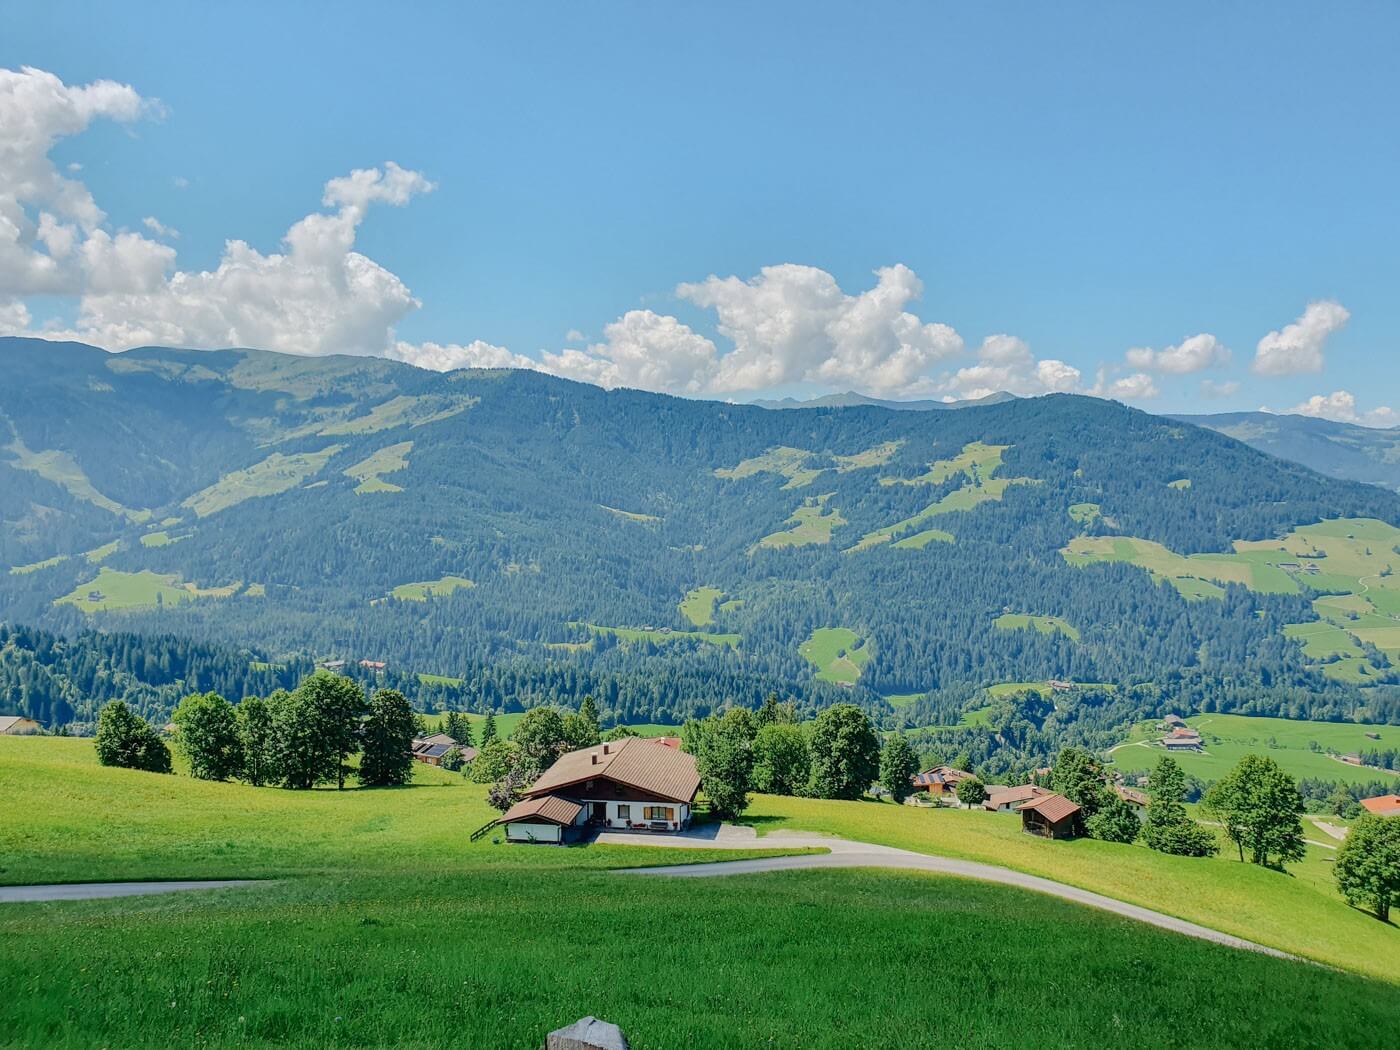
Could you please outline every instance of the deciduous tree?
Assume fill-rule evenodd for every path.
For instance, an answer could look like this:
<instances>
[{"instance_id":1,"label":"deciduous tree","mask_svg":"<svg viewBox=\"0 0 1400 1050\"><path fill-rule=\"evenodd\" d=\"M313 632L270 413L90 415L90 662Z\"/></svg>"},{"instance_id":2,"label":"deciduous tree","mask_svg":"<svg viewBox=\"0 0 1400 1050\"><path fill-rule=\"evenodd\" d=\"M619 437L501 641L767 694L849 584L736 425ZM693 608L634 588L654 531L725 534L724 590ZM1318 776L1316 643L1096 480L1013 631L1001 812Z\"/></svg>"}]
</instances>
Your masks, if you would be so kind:
<instances>
[{"instance_id":1,"label":"deciduous tree","mask_svg":"<svg viewBox=\"0 0 1400 1050\"><path fill-rule=\"evenodd\" d=\"M752 746L753 760L753 786L756 791L769 794L796 795L806 787L810 774L810 756L805 733L798 725L779 721L770 721L759 729Z\"/></svg>"},{"instance_id":2,"label":"deciduous tree","mask_svg":"<svg viewBox=\"0 0 1400 1050\"><path fill-rule=\"evenodd\" d=\"M968 807L973 808L981 805L986 801L987 793L985 786L981 781L975 778L970 778L958 782L955 791L959 802Z\"/></svg>"},{"instance_id":3,"label":"deciduous tree","mask_svg":"<svg viewBox=\"0 0 1400 1050\"><path fill-rule=\"evenodd\" d=\"M1368 814L1359 818L1351 828L1335 860L1334 873L1339 889L1348 902L1354 906L1364 906L1383 921L1389 921L1391 905L1400 900L1400 817L1382 817Z\"/></svg>"},{"instance_id":4,"label":"deciduous tree","mask_svg":"<svg viewBox=\"0 0 1400 1050\"><path fill-rule=\"evenodd\" d=\"M112 701L103 707L99 715L96 733L95 747L99 764L159 773L170 773L172 768L169 749L153 728L123 701Z\"/></svg>"},{"instance_id":5,"label":"deciduous tree","mask_svg":"<svg viewBox=\"0 0 1400 1050\"><path fill-rule=\"evenodd\" d=\"M896 803L901 803L913 792L912 777L919 772L918 757L903 733L896 733L886 743L881 754L880 773L880 781Z\"/></svg>"},{"instance_id":6,"label":"deciduous tree","mask_svg":"<svg viewBox=\"0 0 1400 1050\"><path fill-rule=\"evenodd\" d=\"M191 775L196 778L217 781L225 781L242 775L245 764L245 752L237 714L233 706L221 695L211 692L187 696L175 711L172 719L179 729L178 744L189 760Z\"/></svg>"},{"instance_id":7,"label":"deciduous tree","mask_svg":"<svg viewBox=\"0 0 1400 1050\"><path fill-rule=\"evenodd\" d=\"M271 709L268 702L258 697L247 697L237 706L238 728L244 756L243 777L250 785L257 786L276 782L279 778L277 759L278 750L275 736Z\"/></svg>"},{"instance_id":8,"label":"deciduous tree","mask_svg":"<svg viewBox=\"0 0 1400 1050\"><path fill-rule=\"evenodd\" d=\"M1304 806L1293 779L1271 758L1249 753L1221 780L1210 789L1204 800L1205 808L1223 824L1226 836L1237 845L1242 862L1247 851L1253 863L1277 867L1304 858L1305 850L1300 815Z\"/></svg>"},{"instance_id":9,"label":"deciduous tree","mask_svg":"<svg viewBox=\"0 0 1400 1050\"><path fill-rule=\"evenodd\" d=\"M411 750L416 728L414 714L408 700L396 690L383 689L376 692L369 704L369 713L362 729L362 750L358 776L363 785L376 787L404 785L412 778L414 761ZM458 752L458 768L460 768L460 750L454 747Z\"/></svg>"},{"instance_id":10,"label":"deciduous tree","mask_svg":"<svg viewBox=\"0 0 1400 1050\"><path fill-rule=\"evenodd\" d=\"M718 817L731 818L741 814L748 804L748 794L752 786L753 759L752 740L748 731L752 726L751 720L730 717L732 710L722 717L707 719L705 729L698 735L697 770L701 779L701 786L713 813Z\"/></svg>"},{"instance_id":11,"label":"deciduous tree","mask_svg":"<svg viewBox=\"0 0 1400 1050\"><path fill-rule=\"evenodd\" d=\"M1216 837L1212 831L1191 819L1181 801L1186 789L1183 771L1174 759L1169 756L1160 759L1150 778L1152 796L1147 818L1142 830L1144 842L1150 848L1168 854L1187 856L1211 856L1218 852Z\"/></svg>"},{"instance_id":12,"label":"deciduous tree","mask_svg":"<svg viewBox=\"0 0 1400 1050\"><path fill-rule=\"evenodd\" d=\"M874 729L864 711L851 704L837 704L822 712L814 722L810 742L812 769L809 790L814 797L838 799L859 799L879 776L880 746Z\"/></svg>"}]
</instances>

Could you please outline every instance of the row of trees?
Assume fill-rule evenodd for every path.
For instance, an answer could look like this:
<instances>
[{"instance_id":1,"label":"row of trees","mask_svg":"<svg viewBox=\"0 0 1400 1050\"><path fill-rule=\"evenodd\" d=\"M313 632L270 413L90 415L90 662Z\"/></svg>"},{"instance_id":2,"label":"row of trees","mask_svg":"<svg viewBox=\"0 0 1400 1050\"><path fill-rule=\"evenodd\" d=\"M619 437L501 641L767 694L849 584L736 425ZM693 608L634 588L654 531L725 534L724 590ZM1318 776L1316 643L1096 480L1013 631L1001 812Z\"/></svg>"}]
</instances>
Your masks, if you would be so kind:
<instances>
[{"instance_id":1,"label":"row of trees","mask_svg":"<svg viewBox=\"0 0 1400 1050\"><path fill-rule=\"evenodd\" d=\"M294 691L278 690L265 699L251 696L236 705L214 692L187 695L174 713L178 745L188 759L192 777L214 781L243 780L255 786L276 785L291 789L307 789L332 781L341 789L352 771L365 786L393 786L407 783L412 775L411 746L419 725L407 699L395 690L379 690L369 699L355 681L321 670L304 678ZM96 750L101 764L167 773L172 770L169 748L154 729L121 700L105 705L98 719ZM359 754L358 767L350 766L349 757Z\"/></svg>"}]
</instances>

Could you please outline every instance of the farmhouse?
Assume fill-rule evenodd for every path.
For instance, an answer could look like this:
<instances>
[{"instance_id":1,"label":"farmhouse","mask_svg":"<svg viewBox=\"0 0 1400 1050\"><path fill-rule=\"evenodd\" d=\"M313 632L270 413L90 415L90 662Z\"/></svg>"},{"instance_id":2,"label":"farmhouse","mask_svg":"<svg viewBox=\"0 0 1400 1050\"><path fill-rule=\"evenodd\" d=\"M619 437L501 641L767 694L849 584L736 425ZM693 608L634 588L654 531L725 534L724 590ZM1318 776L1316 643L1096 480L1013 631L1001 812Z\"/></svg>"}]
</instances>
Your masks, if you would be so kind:
<instances>
[{"instance_id":1,"label":"farmhouse","mask_svg":"<svg viewBox=\"0 0 1400 1050\"><path fill-rule=\"evenodd\" d=\"M1194 729L1187 727L1180 727L1172 730L1161 742L1167 750L1176 751L1199 751L1203 749L1203 742L1199 733Z\"/></svg>"},{"instance_id":2,"label":"farmhouse","mask_svg":"<svg viewBox=\"0 0 1400 1050\"><path fill-rule=\"evenodd\" d=\"M940 765L914 775L910 780L915 791L927 791L929 795L936 797L953 796L956 791L957 784L961 781L973 778L973 774L944 765Z\"/></svg>"},{"instance_id":3,"label":"farmhouse","mask_svg":"<svg viewBox=\"0 0 1400 1050\"><path fill-rule=\"evenodd\" d=\"M564 842L580 836L589 825L618 830L675 832L688 825L700 781L693 756L680 751L674 738L653 739L633 737L563 754L525 793L525 799L506 812L497 823L504 824L508 842Z\"/></svg>"},{"instance_id":4,"label":"farmhouse","mask_svg":"<svg viewBox=\"0 0 1400 1050\"><path fill-rule=\"evenodd\" d=\"M35 720L20 716L0 716L0 735L29 735L39 733L42 728L41 724Z\"/></svg>"},{"instance_id":5,"label":"farmhouse","mask_svg":"<svg viewBox=\"0 0 1400 1050\"><path fill-rule=\"evenodd\" d=\"M1082 831L1081 808L1063 795L1050 793L1021 805L1018 810L1022 816L1024 831L1052 839L1062 839L1074 837Z\"/></svg>"},{"instance_id":6,"label":"farmhouse","mask_svg":"<svg viewBox=\"0 0 1400 1050\"><path fill-rule=\"evenodd\" d=\"M478 751L475 747L463 747L447 734L439 733L429 737L414 738L410 754L415 759L436 766L440 766L443 758L455 746L461 752L464 762L471 762L477 757Z\"/></svg>"},{"instance_id":7,"label":"farmhouse","mask_svg":"<svg viewBox=\"0 0 1400 1050\"><path fill-rule=\"evenodd\" d=\"M386 669L386 663L382 661L374 661L366 659L359 660L359 666L363 669L380 672Z\"/></svg>"},{"instance_id":8,"label":"farmhouse","mask_svg":"<svg viewBox=\"0 0 1400 1050\"><path fill-rule=\"evenodd\" d=\"M1400 816L1400 795L1392 794L1368 798L1360 800L1360 805L1370 813L1379 816L1389 817Z\"/></svg>"},{"instance_id":9,"label":"farmhouse","mask_svg":"<svg viewBox=\"0 0 1400 1050\"><path fill-rule=\"evenodd\" d=\"M1166 730L1187 726L1185 720L1180 716L1174 713L1170 713L1163 718L1159 726Z\"/></svg>"},{"instance_id":10,"label":"farmhouse","mask_svg":"<svg viewBox=\"0 0 1400 1050\"><path fill-rule=\"evenodd\" d=\"M1024 784L989 793L983 805L986 810L996 812L1012 812L1023 803L1051 794L1049 790L1033 784Z\"/></svg>"}]
</instances>

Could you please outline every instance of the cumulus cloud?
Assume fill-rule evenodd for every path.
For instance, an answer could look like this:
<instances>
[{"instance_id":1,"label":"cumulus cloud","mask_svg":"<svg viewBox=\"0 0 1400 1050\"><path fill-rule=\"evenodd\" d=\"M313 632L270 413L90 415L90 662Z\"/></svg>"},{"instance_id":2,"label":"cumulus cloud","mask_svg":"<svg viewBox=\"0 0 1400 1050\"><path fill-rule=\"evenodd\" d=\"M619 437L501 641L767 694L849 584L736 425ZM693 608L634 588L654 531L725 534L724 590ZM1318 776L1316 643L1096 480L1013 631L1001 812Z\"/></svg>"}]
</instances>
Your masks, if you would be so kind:
<instances>
[{"instance_id":1,"label":"cumulus cloud","mask_svg":"<svg viewBox=\"0 0 1400 1050\"><path fill-rule=\"evenodd\" d=\"M1024 396L1055 392L1073 392L1080 389L1082 378L1080 370L1058 359L1037 359L1026 342L1018 337L1006 334L995 334L984 339L976 354L976 363L959 369L940 383L941 391L947 395L965 398L978 398L1002 391Z\"/></svg>"},{"instance_id":2,"label":"cumulus cloud","mask_svg":"<svg viewBox=\"0 0 1400 1050\"><path fill-rule=\"evenodd\" d=\"M1330 300L1311 302L1298 319L1280 330L1271 331L1258 342L1252 370L1258 375L1275 376L1320 372L1324 364L1324 345L1329 336L1343 327L1349 319L1349 313L1340 303Z\"/></svg>"},{"instance_id":3,"label":"cumulus cloud","mask_svg":"<svg viewBox=\"0 0 1400 1050\"><path fill-rule=\"evenodd\" d=\"M416 344L396 340L386 351L385 356L423 368L438 371L447 371L462 368L536 368L536 362L502 347L480 340L465 345L428 342Z\"/></svg>"},{"instance_id":4,"label":"cumulus cloud","mask_svg":"<svg viewBox=\"0 0 1400 1050\"><path fill-rule=\"evenodd\" d=\"M142 219L142 224L149 230L157 236L164 237L171 239L178 239L180 235L178 230L168 226L153 216L147 216Z\"/></svg>"},{"instance_id":5,"label":"cumulus cloud","mask_svg":"<svg viewBox=\"0 0 1400 1050\"><path fill-rule=\"evenodd\" d=\"M1286 410L1286 414L1295 414L1369 426L1385 427L1397 425L1400 418L1392 408L1383 406L1367 411L1358 411L1356 397L1345 389L1324 395L1314 395L1298 405Z\"/></svg>"},{"instance_id":6,"label":"cumulus cloud","mask_svg":"<svg viewBox=\"0 0 1400 1050\"><path fill-rule=\"evenodd\" d=\"M905 308L923 292L922 281L903 264L878 269L876 287L854 296L844 292L830 273L811 266L783 264L764 268L748 281L735 276L682 284L675 290L680 298L715 312L719 333L734 343L734 349L722 356L711 385L716 392L754 391L789 383L812 382L882 394L900 393L926 376L931 365L962 352L963 340L949 325L925 322Z\"/></svg>"},{"instance_id":7,"label":"cumulus cloud","mask_svg":"<svg viewBox=\"0 0 1400 1050\"><path fill-rule=\"evenodd\" d=\"M1141 372L1115 378L1110 378L1106 369L1100 369L1096 377L1096 382L1088 392L1094 396L1123 401L1145 400L1157 397L1160 392L1153 377L1149 374Z\"/></svg>"},{"instance_id":8,"label":"cumulus cloud","mask_svg":"<svg viewBox=\"0 0 1400 1050\"><path fill-rule=\"evenodd\" d=\"M1218 381L1206 379L1202 381L1200 387L1202 395L1208 398L1226 398L1234 395L1240 390L1241 384L1236 380Z\"/></svg>"},{"instance_id":9,"label":"cumulus cloud","mask_svg":"<svg viewBox=\"0 0 1400 1050\"><path fill-rule=\"evenodd\" d=\"M700 394L711 390L718 370L718 354L713 342L671 316L659 315L649 310L632 310L604 328L604 341L588 346L586 350L572 349L543 353L539 367L550 373L611 388L626 387L682 394Z\"/></svg>"},{"instance_id":10,"label":"cumulus cloud","mask_svg":"<svg viewBox=\"0 0 1400 1050\"><path fill-rule=\"evenodd\" d=\"M0 301L0 335L15 335L22 334L28 331L31 321L29 312L25 304L17 300Z\"/></svg>"},{"instance_id":11,"label":"cumulus cloud","mask_svg":"<svg viewBox=\"0 0 1400 1050\"><path fill-rule=\"evenodd\" d=\"M1177 345L1158 350L1147 348L1134 348L1127 351L1126 358L1129 365L1135 368L1148 371L1179 375L1194 373L1226 364L1230 358L1230 351L1211 334L1202 333L1187 338Z\"/></svg>"}]
</instances>

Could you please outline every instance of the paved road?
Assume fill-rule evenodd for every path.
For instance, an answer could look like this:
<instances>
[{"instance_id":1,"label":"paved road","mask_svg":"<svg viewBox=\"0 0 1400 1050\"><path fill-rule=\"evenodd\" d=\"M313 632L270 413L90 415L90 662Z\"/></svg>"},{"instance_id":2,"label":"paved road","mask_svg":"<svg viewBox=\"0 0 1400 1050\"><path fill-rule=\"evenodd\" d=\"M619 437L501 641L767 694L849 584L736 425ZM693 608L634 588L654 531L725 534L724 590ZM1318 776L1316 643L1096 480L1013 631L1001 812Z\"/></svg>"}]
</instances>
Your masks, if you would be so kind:
<instances>
[{"instance_id":1,"label":"paved road","mask_svg":"<svg viewBox=\"0 0 1400 1050\"><path fill-rule=\"evenodd\" d=\"M641 838L633 835L603 835L598 841L634 844L684 846L690 848L823 847L830 853L706 863L619 869L618 874L700 878L806 869L877 868L919 871L981 880L1043 893L1207 941L1287 959L1298 959L1293 955L1155 911L1055 881L1001 867L817 835L775 831L759 840L751 828L734 828L704 841L662 841L688 839L685 835Z\"/></svg>"},{"instance_id":2,"label":"paved road","mask_svg":"<svg viewBox=\"0 0 1400 1050\"><path fill-rule=\"evenodd\" d=\"M234 887L254 884L255 880L205 880L201 881L173 881L60 884L0 887L0 903L96 899L171 893L185 891Z\"/></svg>"}]
</instances>

